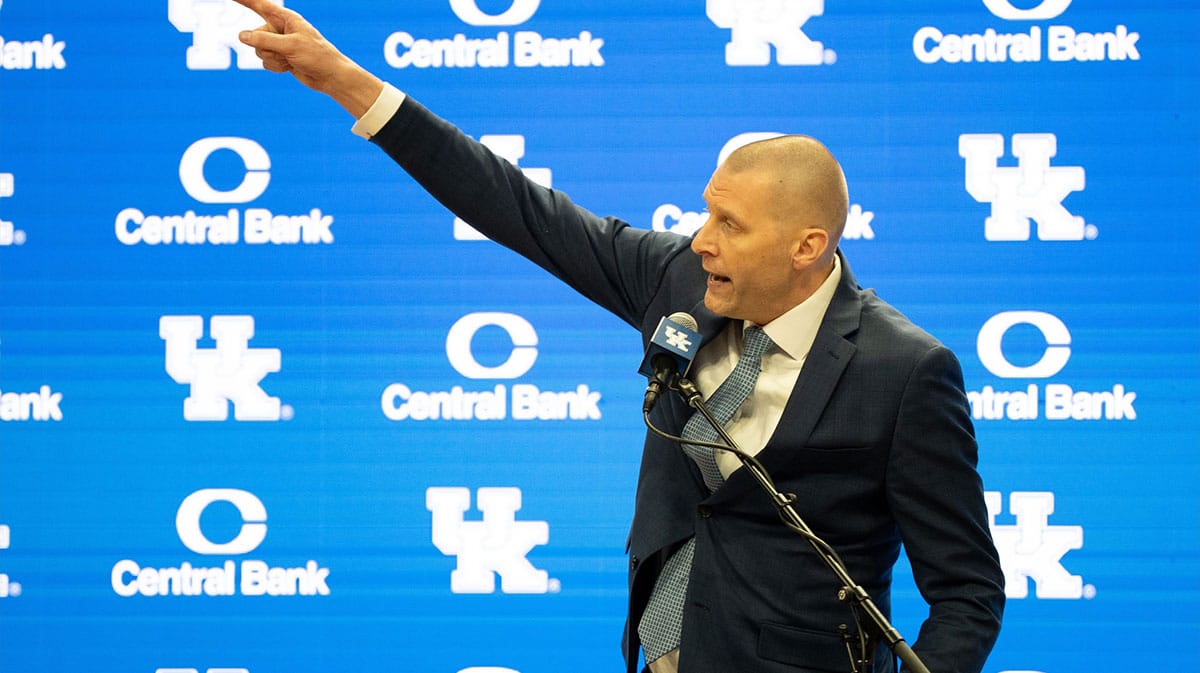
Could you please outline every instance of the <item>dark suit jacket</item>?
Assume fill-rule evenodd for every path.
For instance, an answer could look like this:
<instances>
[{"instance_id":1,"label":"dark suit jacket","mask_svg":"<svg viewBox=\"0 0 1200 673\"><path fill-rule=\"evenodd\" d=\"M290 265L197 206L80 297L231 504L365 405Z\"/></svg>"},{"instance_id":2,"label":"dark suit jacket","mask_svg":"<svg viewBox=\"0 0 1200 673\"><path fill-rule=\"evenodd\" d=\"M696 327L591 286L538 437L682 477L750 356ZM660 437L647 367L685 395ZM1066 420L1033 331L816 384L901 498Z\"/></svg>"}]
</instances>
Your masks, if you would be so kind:
<instances>
[{"instance_id":1,"label":"dark suit jacket","mask_svg":"<svg viewBox=\"0 0 1200 673\"><path fill-rule=\"evenodd\" d=\"M990 535L976 459L976 446L958 362L951 352L869 291L859 289L848 263L777 429L759 457L782 491L796 494L799 514L817 534L839 551L852 576L889 613L891 570L903 542L930 613L912 647L934 673L980 671L998 633L1003 603L1003 576ZM696 537L695 560L684 613L680 660L681 673L849 671L849 659L836 630L841 623L856 629L849 609L836 598L840 586L802 537L784 528L772 504L745 469L733 473L723 488L709 495L696 466L675 444L648 434L643 454L630 537L630 599L625 646L628 670L635 671L639 648L636 626L665 558L687 538ZM564 194L532 184L519 171L410 99L373 139L439 201L494 240L522 254L640 330L646 342L662 316L681 310L694 314L708 339L729 322L704 309L705 274L684 236L636 229L614 218L602 218L574 205ZM692 410L673 395L652 412L656 426L678 435ZM881 643L876 651L875 671L891 671L892 660Z\"/></svg>"}]
</instances>

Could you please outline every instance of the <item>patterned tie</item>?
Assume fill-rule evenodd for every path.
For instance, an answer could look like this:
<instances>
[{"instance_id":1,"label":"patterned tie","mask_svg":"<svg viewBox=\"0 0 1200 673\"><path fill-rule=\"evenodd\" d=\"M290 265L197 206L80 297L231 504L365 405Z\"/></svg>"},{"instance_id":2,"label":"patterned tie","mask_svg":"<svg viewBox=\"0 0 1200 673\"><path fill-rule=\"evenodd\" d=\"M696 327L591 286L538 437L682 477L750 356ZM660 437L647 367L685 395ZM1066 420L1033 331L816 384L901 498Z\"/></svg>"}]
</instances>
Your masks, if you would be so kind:
<instances>
[{"instance_id":1,"label":"patterned tie","mask_svg":"<svg viewBox=\"0 0 1200 673\"><path fill-rule=\"evenodd\" d=\"M657 581L638 627L646 662L651 662L679 646L683 608L694 552L694 538L690 538L667 562ZM706 402L710 412L723 427L728 423L753 389L760 371L762 354L774 344L760 327L752 326L744 331L742 353L733 371ZM683 450L698 464L708 490L715 491L723 485L724 479L717 465L714 449L684 443ZM720 442L717 432L700 413L695 412L682 431L682 438L714 442Z\"/></svg>"}]
</instances>

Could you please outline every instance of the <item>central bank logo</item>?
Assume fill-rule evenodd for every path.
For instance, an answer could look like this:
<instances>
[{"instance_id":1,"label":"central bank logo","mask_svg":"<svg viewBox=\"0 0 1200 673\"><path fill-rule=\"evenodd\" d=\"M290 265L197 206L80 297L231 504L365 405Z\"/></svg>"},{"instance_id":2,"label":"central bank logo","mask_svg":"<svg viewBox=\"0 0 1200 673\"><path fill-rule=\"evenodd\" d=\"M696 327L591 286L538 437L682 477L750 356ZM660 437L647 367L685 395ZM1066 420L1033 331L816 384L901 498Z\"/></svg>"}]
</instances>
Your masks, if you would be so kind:
<instances>
[{"instance_id":1,"label":"central bank logo","mask_svg":"<svg viewBox=\"0 0 1200 673\"><path fill-rule=\"evenodd\" d=\"M1116 25L1112 30L1102 31L1081 30L1071 25L1056 24L1045 26L1027 23L1059 18L1071 4L1071 0L1044 0L1032 7L1023 7L1030 2L1015 3L1010 0L982 0L982 4L997 18L1021 23L1022 27L1017 32L1005 32L989 27L979 32L952 33L935 26L923 26L913 35L912 48L915 58L925 64L997 63L1002 62L1026 63L1048 61L1053 62L1140 61L1138 46L1140 35L1123 24Z\"/></svg>"},{"instance_id":2,"label":"central bank logo","mask_svg":"<svg viewBox=\"0 0 1200 673\"><path fill-rule=\"evenodd\" d=\"M252 245L332 244L335 240L331 229L334 219L316 207L301 215L276 214L265 208L229 209L220 214L199 214L189 209L183 214L161 215L147 214L136 207L122 209L115 218L114 229L116 238L124 245L233 245L243 241ZM249 138L229 136L215 136L197 139L181 155L178 172L179 180L185 192L199 203L221 205L249 203L263 195L271 181L271 162L269 154L257 141ZM213 185L207 173L222 163L213 157L236 158L232 172L236 185L226 190Z\"/></svg>"},{"instance_id":3,"label":"central bank logo","mask_svg":"<svg viewBox=\"0 0 1200 673\"><path fill-rule=\"evenodd\" d=\"M471 494L468 488L435 487L426 490L426 507L432 514L432 540L435 547L445 555L457 557L457 567L451 574L451 592L458 594L486 594L495 592L495 575L500 575L502 593L542 594L559 591L558 581L549 579L546 571L535 568L526 558L535 546L548 544L549 526L546 521L517 521L515 515L522 505L522 494L519 488L479 488L476 494L477 508L483 515L480 521L465 521L465 513L471 508Z\"/></svg>"},{"instance_id":4,"label":"central bank logo","mask_svg":"<svg viewBox=\"0 0 1200 673\"><path fill-rule=\"evenodd\" d=\"M63 55L65 48L65 42L55 39L52 34L47 33L37 40L20 40L6 39L0 35L0 70L64 70L67 64ZM4 5L0 1L0 9Z\"/></svg>"},{"instance_id":5,"label":"central bank logo","mask_svg":"<svg viewBox=\"0 0 1200 673\"><path fill-rule=\"evenodd\" d=\"M216 566L202 567L186 562L174 567L157 568L144 566L131 559L124 559L114 564L111 574L111 587L120 597L149 596L314 596L331 594L327 582L329 571L312 559L300 567L271 567L265 561L246 559L237 564L231 558ZM227 488L206 488L194 492L183 499L176 513L175 529L180 541L190 551L203 556L245 555L257 550L267 536L267 508L256 495L246 490ZM240 520L240 527L233 538L223 542L214 540L203 530L202 521L206 511L218 503L234 507Z\"/></svg>"},{"instance_id":6,"label":"central bank logo","mask_svg":"<svg viewBox=\"0 0 1200 673\"><path fill-rule=\"evenodd\" d=\"M517 314L494 312L480 312L466 315L456 321L447 334L446 353L449 362L453 368L465 377L472 379L516 379L528 372L535 364L538 354L538 335L531 323ZM513 345L506 359L496 366L485 366L479 363L472 349L472 341L483 328L496 327L504 331Z\"/></svg>"},{"instance_id":7,"label":"central bank logo","mask_svg":"<svg viewBox=\"0 0 1200 673\"><path fill-rule=\"evenodd\" d=\"M179 166L179 179L186 192L193 198L201 203L218 204L247 203L261 196L266 190L270 182L271 159L265 149L253 139L237 137L207 137L196 141L187 148L181 158ZM221 150L226 150L236 154L245 169L240 184L228 190L219 190L213 187L205 176L205 168L212 155Z\"/></svg>"},{"instance_id":8,"label":"central bank logo","mask_svg":"<svg viewBox=\"0 0 1200 673\"><path fill-rule=\"evenodd\" d=\"M202 489L187 496L178 507L176 518L176 530L180 540L188 549L198 554L210 555L227 554L244 554L255 550L264 540L267 534L267 511L261 500L251 492L235 489ZM220 501L233 505L243 521L239 531L232 539L222 543L216 543L209 539L201 529L201 516L208 507Z\"/></svg>"},{"instance_id":9,"label":"central bank logo","mask_svg":"<svg viewBox=\"0 0 1200 673\"><path fill-rule=\"evenodd\" d=\"M450 0L450 6L453 12L465 23L475 26L512 26L522 24L531 18L540 6L540 0L513 0L509 8L498 14L488 14L481 10L475 0Z\"/></svg>"},{"instance_id":10,"label":"central bank logo","mask_svg":"<svg viewBox=\"0 0 1200 673\"><path fill-rule=\"evenodd\" d=\"M993 375L1003 378L1048 378L1057 374L1065 367L1071 356L1071 334L1064 322L1053 314L1037 311L1007 311L991 317L981 328L977 340L977 352L981 362ZM1003 338L1010 330L1020 325L1027 325L1037 329L1045 343L1045 347L1039 359L1028 365L1014 365L1005 354L1002 347Z\"/></svg>"},{"instance_id":11,"label":"central bank logo","mask_svg":"<svg viewBox=\"0 0 1200 673\"><path fill-rule=\"evenodd\" d=\"M1095 588L1090 586L1084 587L1081 576L1073 575L1062 565L1062 558L1070 551L1080 549L1083 544L1083 530L1082 526L1052 525L1048 523L1050 515L1054 513L1055 498L1052 492L1012 492L1009 498L1009 513L1015 517L1015 525L996 525L995 520L1002 511L1002 494L998 492L986 492L985 498L993 539L998 552L1005 577L1005 592L1007 597L1019 599L1028 597L1030 579L1035 583L1035 596L1040 599L1077 599L1094 596Z\"/></svg>"},{"instance_id":12,"label":"central bank logo","mask_svg":"<svg viewBox=\"0 0 1200 673\"><path fill-rule=\"evenodd\" d=\"M61 406L63 394L52 389L50 385L43 384L36 392L20 392L6 391L0 386L0 422L46 422L51 421L56 422L64 420Z\"/></svg>"},{"instance_id":13,"label":"central bank logo","mask_svg":"<svg viewBox=\"0 0 1200 673\"><path fill-rule=\"evenodd\" d=\"M168 20L179 32L192 34L192 44L186 50L186 65L189 70L227 70L231 67L235 53L238 69L263 69L262 61L255 54L253 48L243 44L237 39L238 33L244 30L251 30L263 24L262 20L256 13L232 0L168 0ZM269 0L275 4L283 7L283 0Z\"/></svg>"},{"instance_id":14,"label":"central bank logo","mask_svg":"<svg viewBox=\"0 0 1200 673\"><path fill-rule=\"evenodd\" d=\"M983 3L995 16L1009 20L1026 20L1030 21L1050 19L1058 17L1068 8L1073 0L1044 0L1037 6L1025 9L1018 8L1009 0L983 0Z\"/></svg>"},{"instance_id":15,"label":"central bank logo","mask_svg":"<svg viewBox=\"0 0 1200 673\"><path fill-rule=\"evenodd\" d=\"M998 313L987 320L980 329L977 340L977 353L981 364L993 375L1002 379L1035 379L1022 389L999 389L987 384L979 391L968 391L967 396L974 419L1022 421L1043 418L1050 420L1137 420L1137 413L1134 404L1138 395L1121 383L1114 384L1110 390L1095 391L1077 390L1068 384L1048 381L1062 372L1072 356L1072 336L1067 326L1058 316L1043 311L1017 310ZM1027 361L1014 362L1014 355L1006 353L1004 343L1009 335L1016 342L1024 335L1027 346L1022 354Z\"/></svg>"},{"instance_id":16,"label":"central bank logo","mask_svg":"<svg viewBox=\"0 0 1200 673\"><path fill-rule=\"evenodd\" d=\"M717 27L731 30L730 40L725 49L725 64L732 66L765 66L771 63L772 49L778 65L814 65L831 64L836 61L836 52L824 48L822 43L812 39L802 30L812 17L824 15L825 0L706 0L706 15Z\"/></svg>"},{"instance_id":17,"label":"central bank logo","mask_svg":"<svg viewBox=\"0 0 1200 673\"><path fill-rule=\"evenodd\" d=\"M964 134L959 137L959 155L965 159L965 190L978 202L991 204L991 215L985 219L984 236L988 241L1026 241L1031 239L1031 221L1036 223L1037 238L1041 240L1074 241L1097 238L1096 226L1085 224L1083 218L1073 215L1061 203L1070 193L1083 190L1085 185L1085 172L1081 166L1051 166L1051 159L1057 155L1057 140L1055 134L1014 134L1012 138L1012 153L1018 162L1017 166L999 167L999 160L1004 154L1004 137L998 134Z\"/></svg>"},{"instance_id":18,"label":"central bank logo","mask_svg":"<svg viewBox=\"0 0 1200 673\"><path fill-rule=\"evenodd\" d=\"M519 30L490 33L483 37L469 37L462 32L450 37L421 38L404 31L398 31L389 35L384 44L385 61L394 68L477 68L536 67L598 67L606 64L601 52L605 41L586 30L565 38L545 37L536 31ZM529 21L538 9L541 0L512 0L507 9L495 14L483 11L475 0L449 0L450 9L465 24L476 27L513 27Z\"/></svg>"},{"instance_id":19,"label":"central bank logo","mask_svg":"<svg viewBox=\"0 0 1200 673\"><path fill-rule=\"evenodd\" d=\"M159 326L160 337L165 341L165 369L175 382L190 386L190 393L183 403L184 418L189 421L223 421L228 418L229 404L233 405L235 419L241 421L276 421L291 418L292 410L264 391L260 384L267 374L280 371L281 351L274 348L251 348L247 345L254 335L254 317L245 315L220 315L212 317L209 330L216 348L200 348L197 343L204 335L204 322L200 315L161 316Z\"/></svg>"},{"instance_id":20,"label":"central bank logo","mask_svg":"<svg viewBox=\"0 0 1200 673\"><path fill-rule=\"evenodd\" d=\"M552 188L552 171L548 168L528 168L519 166L519 160L525 156L525 135L484 135L479 138L480 143L515 167L520 167L523 174L533 182L545 188ZM453 228L453 235L456 240L488 240L485 236L476 230L460 218L455 218Z\"/></svg>"},{"instance_id":21,"label":"central bank logo","mask_svg":"<svg viewBox=\"0 0 1200 673\"><path fill-rule=\"evenodd\" d=\"M708 217L708 211L687 211L672 202L658 206L651 217L651 227L653 231L670 232L685 236L691 236L703 226ZM874 213L863 209L860 204L852 204L849 209L843 233L842 240L874 240L875 234L872 224ZM776 138L785 134L777 132L747 132L736 135L726 142L718 153L716 167L720 166L735 150L754 142Z\"/></svg>"},{"instance_id":22,"label":"central bank logo","mask_svg":"<svg viewBox=\"0 0 1200 673\"><path fill-rule=\"evenodd\" d=\"M509 418L525 421L579 420L601 420L602 414L599 405L601 394L591 390L587 384L579 384L574 391L545 391L530 383L498 384L487 390L466 390L460 385L452 386L449 390L431 391L414 390L406 383L392 383L382 392L381 405L384 416L393 421L462 420L503 420ZM453 324L447 334L445 349L448 362L459 375L471 380L493 379L510 381L522 377L532 369L538 357L539 336L533 325L521 315L501 312L476 312L463 316ZM484 364L478 354L477 337L486 332L493 336L501 332L499 351L503 354L497 364Z\"/></svg>"}]
</instances>

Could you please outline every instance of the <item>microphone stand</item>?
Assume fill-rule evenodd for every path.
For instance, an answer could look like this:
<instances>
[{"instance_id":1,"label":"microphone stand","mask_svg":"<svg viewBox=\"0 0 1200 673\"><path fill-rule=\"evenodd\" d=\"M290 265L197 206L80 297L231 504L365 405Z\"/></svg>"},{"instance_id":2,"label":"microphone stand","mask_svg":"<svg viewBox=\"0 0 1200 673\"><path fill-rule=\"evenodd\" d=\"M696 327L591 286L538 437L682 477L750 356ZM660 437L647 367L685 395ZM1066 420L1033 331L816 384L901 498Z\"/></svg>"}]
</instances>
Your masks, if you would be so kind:
<instances>
[{"instance_id":1,"label":"microphone stand","mask_svg":"<svg viewBox=\"0 0 1200 673\"><path fill-rule=\"evenodd\" d=\"M795 494L784 494L778 490L762 464L754 457L743 452L709 411L697 387L688 379L681 377L677 379L677 389L688 404L702 414L727 445L722 448L735 454L770 497L785 525L805 537L819 556L833 572L842 586L838 593L838 599L862 610L869 618L890 649L912 673L931 673L874 603L864 589L855 583L841 559L829 545L816 536L798 514L793 505L796 499ZM862 664L869 663L870 652L864 651ZM856 671L858 662L853 662Z\"/></svg>"}]
</instances>

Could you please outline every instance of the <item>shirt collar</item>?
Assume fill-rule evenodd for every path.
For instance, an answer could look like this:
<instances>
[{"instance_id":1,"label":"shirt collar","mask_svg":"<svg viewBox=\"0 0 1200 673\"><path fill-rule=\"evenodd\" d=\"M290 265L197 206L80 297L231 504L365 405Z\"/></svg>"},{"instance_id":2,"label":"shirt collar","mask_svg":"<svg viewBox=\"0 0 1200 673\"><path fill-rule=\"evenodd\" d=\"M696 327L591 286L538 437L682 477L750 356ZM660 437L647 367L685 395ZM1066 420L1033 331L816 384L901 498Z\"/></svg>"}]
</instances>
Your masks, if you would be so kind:
<instances>
[{"instance_id":1,"label":"shirt collar","mask_svg":"<svg viewBox=\"0 0 1200 673\"><path fill-rule=\"evenodd\" d=\"M832 271L815 292L802 302L762 327L764 331L785 354L794 359L804 359L815 340L819 327L838 286L842 273L842 268L839 255L835 255ZM742 330L754 323L744 320Z\"/></svg>"}]
</instances>

